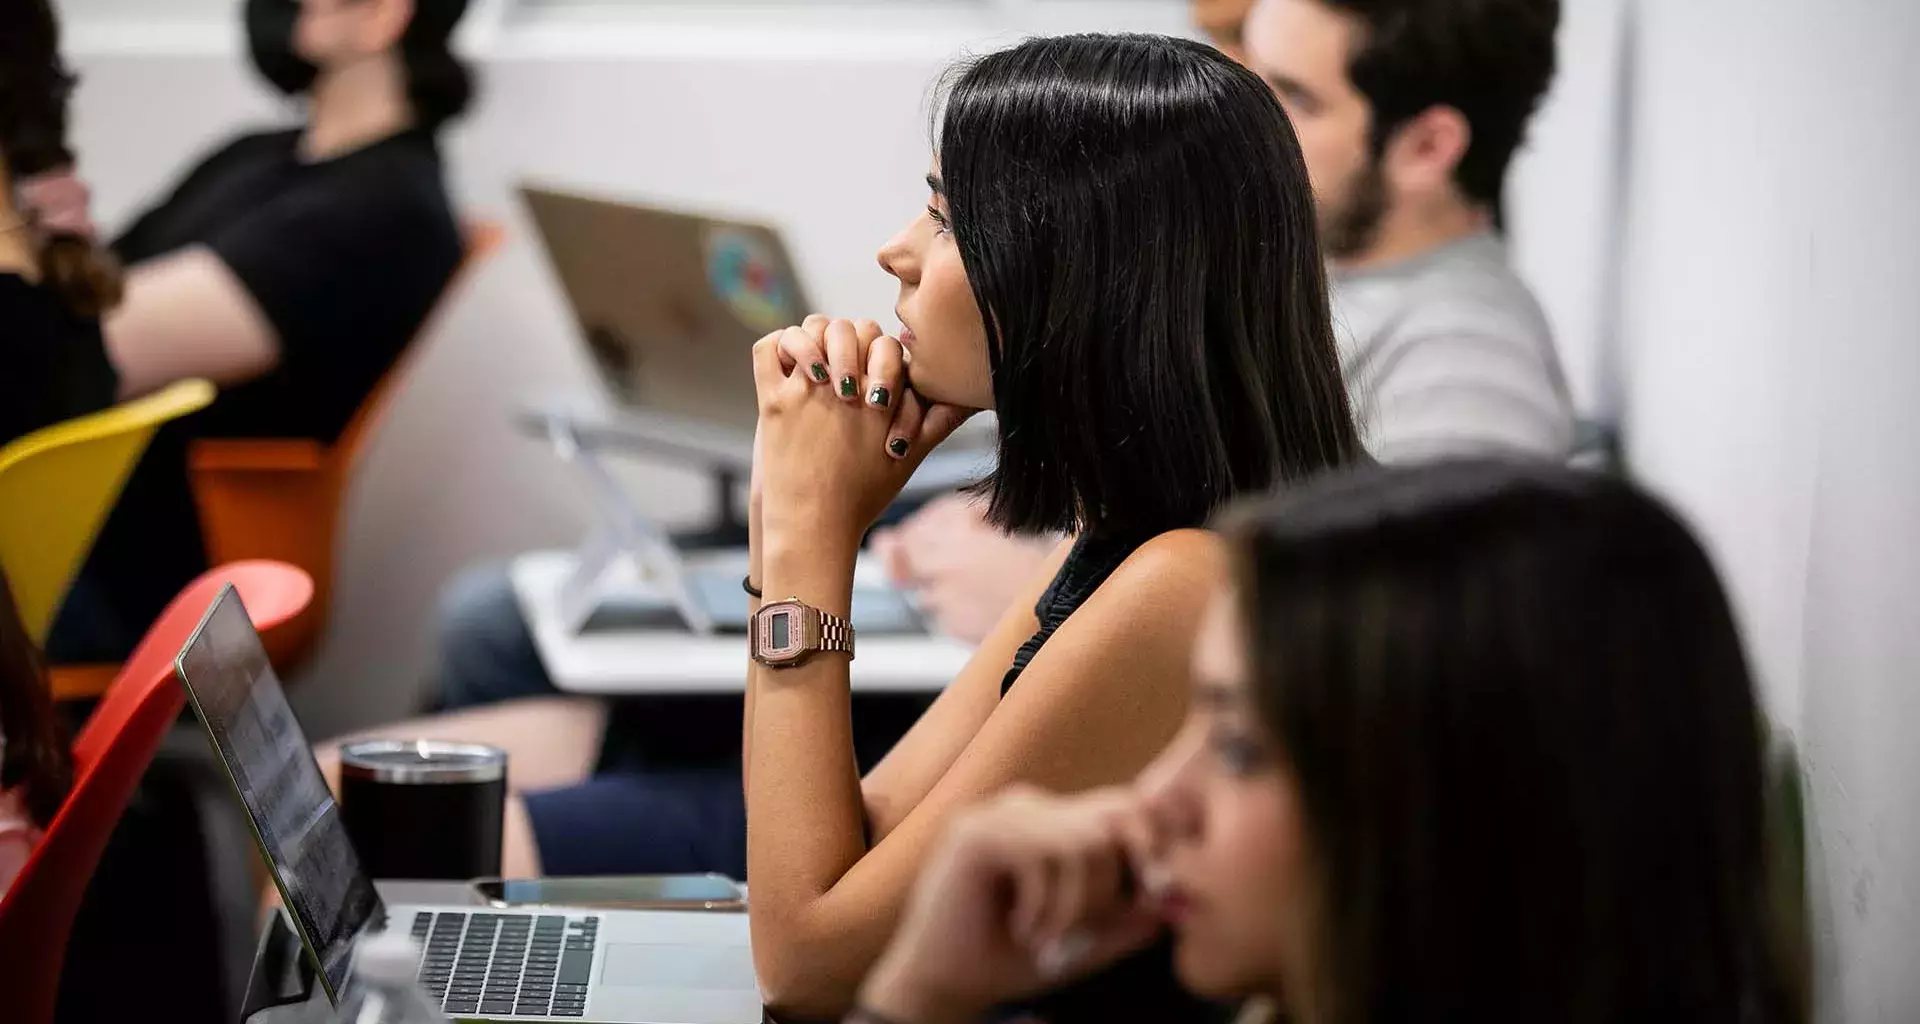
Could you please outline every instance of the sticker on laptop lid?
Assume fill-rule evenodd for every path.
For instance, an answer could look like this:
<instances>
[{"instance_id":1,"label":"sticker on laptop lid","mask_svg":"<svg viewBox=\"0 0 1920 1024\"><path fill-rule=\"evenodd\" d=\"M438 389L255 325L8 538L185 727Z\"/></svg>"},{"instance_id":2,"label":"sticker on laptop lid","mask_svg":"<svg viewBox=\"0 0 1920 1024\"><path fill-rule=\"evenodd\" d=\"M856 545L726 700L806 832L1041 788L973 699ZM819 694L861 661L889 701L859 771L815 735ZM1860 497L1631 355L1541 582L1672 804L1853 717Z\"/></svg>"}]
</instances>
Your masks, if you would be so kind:
<instances>
[{"instance_id":1,"label":"sticker on laptop lid","mask_svg":"<svg viewBox=\"0 0 1920 1024\"><path fill-rule=\"evenodd\" d=\"M754 331L769 332L798 323L793 287L768 242L755 233L736 228L718 227L707 229L704 240L709 283L715 293L739 321Z\"/></svg>"}]
</instances>

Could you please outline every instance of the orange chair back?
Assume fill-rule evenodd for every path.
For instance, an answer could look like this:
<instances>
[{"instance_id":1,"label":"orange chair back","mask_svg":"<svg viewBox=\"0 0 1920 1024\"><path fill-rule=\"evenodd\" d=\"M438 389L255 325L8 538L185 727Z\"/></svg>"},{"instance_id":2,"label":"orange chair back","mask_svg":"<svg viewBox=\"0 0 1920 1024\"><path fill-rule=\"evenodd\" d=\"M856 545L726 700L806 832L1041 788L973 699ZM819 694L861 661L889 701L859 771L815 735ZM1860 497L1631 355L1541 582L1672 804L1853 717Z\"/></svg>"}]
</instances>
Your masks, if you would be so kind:
<instances>
[{"instance_id":1,"label":"orange chair back","mask_svg":"<svg viewBox=\"0 0 1920 1024\"><path fill-rule=\"evenodd\" d=\"M337 528L352 478L420 350L416 340L370 392L336 441L329 445L306 439L229 440L209 439L196 442L189 452L189 472L209 561L215 564L246 559L270 559L298 565L314 579L315 599L300 619L268 639L267 647L274 664L285 675L311 655L324 629L334 576ZM501 244L505 232L492 222L475 222L468 226L465 258L448 287L448 294Z\"/></svg>"},{"instance_id":2,"label":"orange chair back","mask_svg":"<svg viewBox=\"0 0 1920 1024\"><path fill-rule=\"evenodd\" d=\"M69 935L89 880L143 772L185 704L185 695L174 674L174 659L224 586L234 584L254 623L265 635L305 610L313 593L311 578L297 567L269 562L252 562L218 567L200 576L172 601L136 649L73 744L74 786L0 906L0 1019L13 1024L41 1024L52 1021Z\"/></svg>"}]
</instances>

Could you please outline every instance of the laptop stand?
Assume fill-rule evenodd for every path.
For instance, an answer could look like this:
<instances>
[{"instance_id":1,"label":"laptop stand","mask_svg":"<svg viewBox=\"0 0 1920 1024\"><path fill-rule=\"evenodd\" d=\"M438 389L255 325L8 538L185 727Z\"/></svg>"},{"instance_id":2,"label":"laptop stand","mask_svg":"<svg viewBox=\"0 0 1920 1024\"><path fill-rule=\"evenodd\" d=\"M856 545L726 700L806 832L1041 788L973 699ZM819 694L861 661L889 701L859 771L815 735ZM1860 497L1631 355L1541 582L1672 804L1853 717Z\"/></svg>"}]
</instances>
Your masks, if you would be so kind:
<instances>
[{"instance_id":1,"label":"laptop stand","mask_svg":"<svg viewBox=\"0 0 1920 1024\"><path fill-rule=\"evenodd\" d=\"M644 410L628 409L609 414L575 412L566 408L550 407L523 411L520 424L546 441L556 457L577 470L594 509L596 524L573 551L573 567L558 589L555 606L562 629L577 636L623 584L641 580L660 591L693 634L706 637L717 632L713 618L683 577L681 552L745 549L748 528L739 512L740 483L751 471L752 437L738 430ZM704 468L712 475L716 515L708 528L686 535L670 535L636 506L604 461L608 453L647 456ZM924 499L984 477L993 467L991 448L964 444L944 447L924 460L899 497L903 502Z\"/></svg>"},{"instance_id":2,"label":"laptop stand","mask_svg":"<svg viewBox=\"0 0 1920 1024\"><path fill-rule=\"evenodd\" d=\"M545 413L542 428L554 455L578 471L596 514L596 525L575 549L575 566L558 591L557 608L564 628L576 634L582 630L619 578L644 580L660 590L695 635L712 635L715 626L708 612L691 594L672 540L632 502L604 462L602 446L609 446L605 435L582 429L578 419L566 413Z\"/></svg>"}]
</instances>

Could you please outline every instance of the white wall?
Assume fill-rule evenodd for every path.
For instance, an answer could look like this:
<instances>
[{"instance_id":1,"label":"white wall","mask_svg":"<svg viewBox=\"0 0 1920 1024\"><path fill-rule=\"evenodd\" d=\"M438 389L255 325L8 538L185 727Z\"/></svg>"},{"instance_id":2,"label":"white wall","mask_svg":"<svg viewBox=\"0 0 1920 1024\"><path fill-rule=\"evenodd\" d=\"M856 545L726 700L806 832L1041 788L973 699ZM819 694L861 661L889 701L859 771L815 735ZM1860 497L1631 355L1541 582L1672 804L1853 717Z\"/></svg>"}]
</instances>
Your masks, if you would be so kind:
<instances>
[{"instance_id":1,"label":"white wall","mask_svg":"<svg viewBox=\"0 0 1920 1024\"><path fill-rule=\"evenodd\" d=\"M1818 874L1824 1014L1826 1021L1913 1022L1920 1015L1920 752L1909 727L1920 720L1920 406L1913 393L1920 380L1920 206L1913 192L1914 169L1920 166L1920 121L1912 107L1920 82L1911 47L1920 42L1920 5L1828 0L1804 11L1802 42L1813 57L1813 75L1829 81L1826 110L1805 122L1805 195L1820 212L1806 257L1810 283L1798 321L1818 348L1820 446L1813 500L1802 689L1802 727L1810 757Z\"/></svg>"},{"instance_id":2,"label":"white wall","mask_svg":"<svg viewBox=\"0 0 1920 1024\"><path fill-rule=\"evenodd\" d=\"M1629 193L1624 423L1635 469L1681 503L1704 527L1745 615L1745 624L1776 715L1797 724L1805 579L1817 434L1811 377L1818 338L1802 303L1782 305L1807 289L1808 247L1817 210L1784 197L1804 195L1805 163L1794 160L1788 129L1818 116L1827 92L1782 87L1795 64L1794 41L1778 18L1729 18L1739 0L1708 0L1686 4L1640 3Z\"/></svg>"},{"instance_id":3,"label":"white wall","mask_svg":"<svg viewBox=\"0 0 1920 1024\"><path fill-rule=\"evenodd\" d=\"M1913 396L1920 377L1920 204L1912 193L1913 168L1920 164L1920 123L1909 106L1920 84L1909 50L1920 37L1920 6L1876 0L1648 0L1639 4L1625 357L1631 457L1639 472L1678 503L1704 530L1732 587L1775 717L1797 731L1808 770L1820 1018L1834 1024L1909 1024L1920 1016L1920 750L1909 734L1920 712L1920 413Z\"/></svg>"},{"instance_id":4,"label":"white wall","mask_svg":"<svg viewBox=\"0 0 1920 1024\"><path fill-rule=\"evenodd\" d=\"M1621 61L1625 0L1563 0L1558 70L1553 88L1535 119L1509 180L1507 200L1515 263L1547 311L1575 402L1581 412L1611 421L1620 409L1609 341L1616 329L1617 282L1607 271L1618 243L1616 168L1620 151L1617 118L1621 104Z\"/></svg>"}]
</instances>

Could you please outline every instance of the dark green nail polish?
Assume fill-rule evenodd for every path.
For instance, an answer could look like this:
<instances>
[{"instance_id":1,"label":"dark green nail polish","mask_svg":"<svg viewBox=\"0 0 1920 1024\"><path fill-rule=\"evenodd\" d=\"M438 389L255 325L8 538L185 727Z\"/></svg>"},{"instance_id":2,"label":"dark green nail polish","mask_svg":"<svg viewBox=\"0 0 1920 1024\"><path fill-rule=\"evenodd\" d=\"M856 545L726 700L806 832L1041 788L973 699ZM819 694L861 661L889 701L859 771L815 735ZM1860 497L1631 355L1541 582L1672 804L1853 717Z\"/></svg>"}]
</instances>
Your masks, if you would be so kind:
<instances>
[{"instance_id":1,"label":"dark green nail polish","mask_svg":"<svg viewBox=\"0 0 1920 1024\"><path fill-rule=\"evenodd\" d=\"M909 441L904 438L894 438L888 442L889 451L896 457L905 457L908 453L910 446Z\"/></svg>"},{"instance_id":2,"label":"dark green nail polish","mask_svg":"<svg viewBox=\"0 0 1920 1024\"><path fill-rule=\"evenodd\" d=\"M842 377L839 384L840 393L842 397L851 398L857 394L857 383L854 377L848 375Z\"/></svg>"},{"instance_id":3,"label":"dark green nail polish","mask_svg":"<svg viewBox=\"0 0 1920 1024\"><path fill-rule=\"evenodd\" d=\"M888 388L876 384L870 391L867 399L870 404L879 408L885 408L889 405L891 396Z\"/></svg>"},{"instance_id":4,"label":"dark green nail polish","mask_svg":"<svg viewBox=\"0 0 1920 1024\"><path fill-rule=\"evenodd\" d=\"M810 373L816 382L824 383L828 380L829 374L827 369L823 364L815 363L810 366Z\"/></svg>"}]
</instances>

